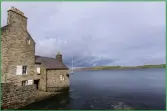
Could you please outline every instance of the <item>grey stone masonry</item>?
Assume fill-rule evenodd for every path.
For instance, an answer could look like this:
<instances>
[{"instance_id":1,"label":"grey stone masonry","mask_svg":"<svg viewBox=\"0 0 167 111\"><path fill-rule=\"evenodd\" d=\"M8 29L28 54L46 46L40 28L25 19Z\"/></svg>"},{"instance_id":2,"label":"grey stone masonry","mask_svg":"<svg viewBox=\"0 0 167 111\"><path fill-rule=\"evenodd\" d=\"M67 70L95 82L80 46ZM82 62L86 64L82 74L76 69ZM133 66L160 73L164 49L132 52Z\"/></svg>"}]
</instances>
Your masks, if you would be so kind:
<instances>
[{"instance_id":1,"label":"grey stone masonry","mask_svg":"<svg viewBox=\"0 0 167 111\"><path fill-rule=\"evenodd\" d=\"M63 89L68 89L69 87L69 77L67 76L68 70L47 70L47 91L57 91Z\"/></svg>"},{"instance_id":2,"label":"grey stone masonry","mask_svg":"<svg viewBox=\"0 0 167 111\"><path fill-rule=\"evenodd\" d=\"M1 84L2 91L2 95L1 108L4 109L16 109L20 107L25 106L31 103L35 102L35 98L37 94L36 86L35 85L23 86L15 86L11 83L3 83L5 84Z\"/></svg>"},{"instance_id":3,"label":"grey stone masonry","mask_svg":"<svg viewBox=\"0 0 167 111\"><path fill-rule=\"evenodd\" d=\"M12 7L12 8L8 10L8 12L7 25L1 28L2 33L1 37L2 37L1 41L2 57L2 67L1 65L2 73L2 83L11 83L11 82L15 85L20 86L36 84L38 90L43 91L55 91L58 89L67 88L69 87L69 83L68 68L63 62L62 56L59 52L56 56L56 58L52 58L39 56L35 56L35 43L33 39L27 29L27 17L24 15L25 14L16 8Z\"/></svg>"},{"instance_id":4,"label":"grey stone masonry","mask_svg":"<svg viewBox=\"0 0 167 111\"><path fill-rule=\"evenodd\" d=\"M17 12L15 12L15 9L10 9L8 12L8 25L5 27L8 27L4 30L3 31L1 27L2 33L2 40L1 38L2 48L2 82L13 82L18 85L20 86L21 85L21 81L29 79L33 79L34 73L34 68L35 62L34 64L35 59L34 54L35 56L35 43L33 39L31 37L27 30L27 21L26 17ZM16 75L17 70L17 66L27 66L27 74L23 75Z\"/></svg>"}]
</instances>

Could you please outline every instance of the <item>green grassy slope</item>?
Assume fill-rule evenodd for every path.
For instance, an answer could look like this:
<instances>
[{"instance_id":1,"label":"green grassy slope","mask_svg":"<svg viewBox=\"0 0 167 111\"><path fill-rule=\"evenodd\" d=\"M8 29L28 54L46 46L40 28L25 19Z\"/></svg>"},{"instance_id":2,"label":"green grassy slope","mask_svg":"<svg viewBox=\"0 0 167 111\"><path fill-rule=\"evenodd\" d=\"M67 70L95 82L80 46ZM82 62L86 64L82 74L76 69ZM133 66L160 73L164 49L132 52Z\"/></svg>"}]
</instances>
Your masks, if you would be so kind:
<instances>
[{"instance_id":1,"label":"green grassy slope","mask_svg":"<svg viewBox=\"0 0 167 111\"><path fill-rule=\"evenodd\" d=\"M166 66L166 64L161 64L157 65L150 65L136 66L100 66L94 67L82 68L78 68L74 70L106 70L119 69L130 69L143 68L165 68Z\"/></svg>"}]
</instances>

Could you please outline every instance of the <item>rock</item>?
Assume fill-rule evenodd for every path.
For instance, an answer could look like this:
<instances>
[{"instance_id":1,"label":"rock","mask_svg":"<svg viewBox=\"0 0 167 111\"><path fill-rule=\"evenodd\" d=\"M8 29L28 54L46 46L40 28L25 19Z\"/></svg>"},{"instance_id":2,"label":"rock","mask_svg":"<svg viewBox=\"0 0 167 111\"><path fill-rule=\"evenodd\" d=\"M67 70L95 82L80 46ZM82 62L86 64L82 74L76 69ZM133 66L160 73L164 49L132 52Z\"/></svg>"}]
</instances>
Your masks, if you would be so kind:
<instances>
[{"instance_id":1,"label":"rock","mask_svg":"<svg viewBox=\"0 0 167 111\"><path fill-rule=\"evenodd\" d=\"M92 108L94 108L94 106L92 105L89 106Z\"/></svg>"},{"instance_id":2,"label":"rock","mask_svg":"<svg viewBox=\"0 0 167 111\"><path fill-rule=\"evenodd\" d=\"M133 110L135 109L131 107L122 102L118 102L117 104L111 106L116 110L123 110L121 109L128 110Z\"/></svg>"}]
</instances>

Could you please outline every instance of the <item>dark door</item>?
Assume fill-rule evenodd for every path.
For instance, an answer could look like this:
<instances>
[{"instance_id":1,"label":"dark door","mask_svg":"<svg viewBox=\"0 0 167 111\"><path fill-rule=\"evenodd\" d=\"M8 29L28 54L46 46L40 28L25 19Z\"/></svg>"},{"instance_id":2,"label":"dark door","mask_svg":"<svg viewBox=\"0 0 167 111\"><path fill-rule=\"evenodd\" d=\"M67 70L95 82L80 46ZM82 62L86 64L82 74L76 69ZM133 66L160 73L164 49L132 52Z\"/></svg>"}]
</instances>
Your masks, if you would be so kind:
<instances>
[{"instance_id":1,"label":"dark door","mask_svg":"<svg viewBox=\"0 0 167 111\"><path fill-rule=\"evenodd\" d=\"M34 84L36 85L36 89L38 89L39 85L39 80L34 80Z\"/></svg>"}]
</instances>

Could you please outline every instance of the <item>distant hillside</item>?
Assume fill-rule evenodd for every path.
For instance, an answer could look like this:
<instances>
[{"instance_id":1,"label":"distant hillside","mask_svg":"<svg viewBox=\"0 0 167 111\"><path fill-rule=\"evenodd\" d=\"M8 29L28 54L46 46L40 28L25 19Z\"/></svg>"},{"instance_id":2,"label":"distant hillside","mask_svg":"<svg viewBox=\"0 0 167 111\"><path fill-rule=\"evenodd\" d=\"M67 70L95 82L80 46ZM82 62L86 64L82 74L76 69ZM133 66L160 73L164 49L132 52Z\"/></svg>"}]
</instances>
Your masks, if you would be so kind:
<instances>
[{"instance_id":1,"label":"distant hillside","mask_svg":"<svg viewBox=\"0 0 167 111\"><path fill-rule=\"evenodd\" d=\"M144 68L165 68L166 66L166 64L160 64L158 65L150 65L136 66L99 66L95 67L81 68L77 68L74 70L106 70L119 69L131 69Z\"/></svg>"}]
</instances>

